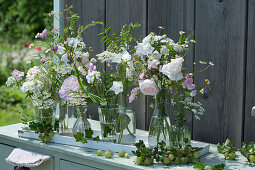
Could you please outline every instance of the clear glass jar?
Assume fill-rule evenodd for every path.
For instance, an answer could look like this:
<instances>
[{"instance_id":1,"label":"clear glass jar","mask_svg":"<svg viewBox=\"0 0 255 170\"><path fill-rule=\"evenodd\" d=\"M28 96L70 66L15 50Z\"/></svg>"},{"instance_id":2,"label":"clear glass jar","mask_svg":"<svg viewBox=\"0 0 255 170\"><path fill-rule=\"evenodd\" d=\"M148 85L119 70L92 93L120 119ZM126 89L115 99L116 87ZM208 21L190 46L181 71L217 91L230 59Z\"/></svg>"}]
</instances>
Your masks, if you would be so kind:
<instances>
[{"instance_id":1,"label":"clear glass jar","mask_svg":"<svg viewBox=\"0 0 255 170\"><path fill-rule=\"evenodd\" d=\"M170 146L175 146L184 148L186 146L190 144L191 140L191 129L189 125L187 123L185 119L181 119L183 120L176 120L172 126L170 128L170 133L169 131L170 139ZM180 121L182 122L179 122Z\"/></svg>"},{"instance_id":2,"label":"clear glass jar","mask_svg":"<svg viewBox=\"0 0 255 170\"><path fill-rule=\"evenodd\" d=\"M78 116L76 106L72 106L65 104L58 104L59 114L59 134L65 136L73 136L73 128L77 119Z\"/></svg>"},{"instance_id":3,"label":"clear glass jar","mask_svg":"<svg viewBox=\"0 0 255 170\"><path fill-rule=\"evenodd\" d=\"M99 118L101 130L101 136L103 141L117 142L116 141L116 132L117 122L118 112L118 108L110 108L98 107Z\"/></svg>"},{"instance_id":4,"label":"clear glass jar","mask_svg":"<svg viewBox=\"0 0 255 170\"><path fill-rule=\"evenodd\" d=\"M50 126L53 128L51 129L55 129L55 121L56 109L56 105L55 105L50 108L46 109L40 109L37 107L35 107L36 119L39 123L40 122L49 127Z\"/></svg>"},{"instance_id":5,"label":"clear glass jar","mask_svg":"<svg viewBox=\"0 0 255 170\"><path fill-rule=\"evenodd\" d=\"M161 143L163 139L167 146L169 146L170 137L169 134L170 127L171 125L169 117L165 112L165 100L164 96L159 93L159 94L154 97L155 101L153 114L151 118L149 129L149 134L148 139L149 147L156 147L160 141Z\"/></svg>"},{"instance_id":6,"label":"clear glass jar","mask_svg":"<svg viewBox=\"0 0 255 170\"><path fill-rule=\"evenodd\" d=\"M76 112L77 118L77 119L74 124L73 128L72 132L73 130L73 135L77 134L79 132L84 134L85 136L85 129L87 129L91 128L91 125L88 120L86 116L87 108L87 106L85 105L78 105L74 106L68 106L68 108L72 110L72 109Z\"/></svg>"}]
</instances>

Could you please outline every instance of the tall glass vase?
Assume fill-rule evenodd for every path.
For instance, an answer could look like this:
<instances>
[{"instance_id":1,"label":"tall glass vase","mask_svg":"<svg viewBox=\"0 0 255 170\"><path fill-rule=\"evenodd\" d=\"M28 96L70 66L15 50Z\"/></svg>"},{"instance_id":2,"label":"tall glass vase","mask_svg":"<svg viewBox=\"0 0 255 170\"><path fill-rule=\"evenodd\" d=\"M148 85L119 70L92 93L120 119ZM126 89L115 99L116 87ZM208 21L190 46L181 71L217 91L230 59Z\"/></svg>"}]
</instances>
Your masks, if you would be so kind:
<instances>
[{"instance_id":1,"label":"tall glass vase","mask_svg":"<svg viewBox=\"0 0 255 170\"><path fill-rule=\"evenodd\" d=\"M72 130L74 135L78 133L79 132L85 134L85 129L87 129L91 128L91 125L88 120L86 116L87 108L87 106L85 105L75 105L77 106L73 106L73 108L75 111L77 115L77 120L75 122ZM71 107L70 105L69 107Z\"/></svg>"},{"instance_id":2,"label":"tall glass vase","mask_svg":"<svg viewBox=\"0 0 255 170\"><path fill-rule=\"evenodd\" d=\"M136 123L135 114L132 110L128 109L127 108L127 102L126 93L122 93L120 94L118 110L117 131L117 141L118 143L127 144L134 144L136 141Z\"/></svg>"},{"instance_id":3,"label":"tall glass vase","mask_svg":"<svg viewBox=\"0 0 255 170\"><path fill-rule=\"evenodd\" d=\"M117 124L118 108L117 108L99 107L98 109L100 125L101 129L101 137L103 141L116 142L116 128Z\"/></svg>"},{"instance_id":4,"label":"tall glass vase","mask_svg":"<svg viewBox=\"0 0 255 170\"><path fill-rule=\"evenodd\" d=\"M178 100L171 111L174 116L175 116L175 120L173 121L171 126L170 129L170 145L172 146L184 148L186 146L190 144L191 138L191 129L185 118L185 112L184 107Z\"/></svg>"},{"instance_id":5,"label":"tall glass vase","mask_svg":"<svg viewBox=\"0 0 255 170\"><path fill-rule=\"evenodd\" d=\"M170 143L169 133L170 131L170 126L171 126L169 117L165 111L165 98L161 91L156 96L154 96L155 102L154 106L154 110L153 114L151 118L149 129L149 134L148 139L149 147L155 147L159 144L157 143L164 141L168 147Z\"/></svg>"}]
</instances>

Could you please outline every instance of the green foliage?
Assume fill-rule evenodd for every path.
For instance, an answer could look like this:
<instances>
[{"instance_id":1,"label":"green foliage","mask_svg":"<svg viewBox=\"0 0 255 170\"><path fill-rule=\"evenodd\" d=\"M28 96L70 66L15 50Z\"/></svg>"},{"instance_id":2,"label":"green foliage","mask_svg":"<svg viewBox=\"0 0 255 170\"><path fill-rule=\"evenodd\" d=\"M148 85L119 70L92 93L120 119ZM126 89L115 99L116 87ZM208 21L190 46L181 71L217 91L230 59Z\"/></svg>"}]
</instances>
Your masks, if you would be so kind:
<instances>
[{"instance_id":1,"label":"green foliage","mask_svg":"<svg viewBox=\"0 0 255 170\"><path fill-rule=\"evenodd\" d=\"M141 139L139 142L135 144L137 150L131 152L137 157L139 161L138 164L141 165L147 165L146 160L150 159L151 160L152 158L152 164L154 159L156 162L160 162L166 165L168 165L172 163L177 164L197 163L200 156L199 152L197 152L203 149L204 148L196 148L192 147L189 145L184 148L176 147L170 147L165 145L167 144L163 141L159 143L157 147L153 148L149 148L145 146L144 142Z\"/></svg>"},{"instance_id":2,"label":"green foliage","mask_svg":"<svg viewBox=\"0 0 255 170\"><path fill-rule=\"evenodd\" d=\"M246 157L250 164L251 166L252 164L255 165L255 144L253 141L247 144L245 143L242 143L241 148L241 154Z\"/></svg>"},{"instance_id":3,"label":"green foliage","mask_svg":"<svg viewBox=\"0 0 255 170\"><path fill-rule=\"evenodd\" d=\"M20 91L13 92L11 88L6 88L5 86L1 86L0 89L0 108L4 109L5 108L10 107L17 104L22 103L24 98L24 94Z\"/></svg>"},{"instance_id":4,"label":"green foliage","mask_svg":"<svg viewBox=\"0 0 255 170\"><path fill-rule=\"evenodd\" d=\"M193 167L193 168L197 170L225 170L225 165L223 164L215 165L203 164L199 162Z\"/></svg>"},{"instance_id":5,"label":"green foliage","mask_svg":"<svg viewBox=\"0 0 255 170\"><path fill-rule=\"evenodd\" d=\"M52 23L52 22L47 15L49 12L53 10L53 1L51 0L7 0L9 1L4 0L0 0L0 37L2 41L8 41L11 43L15 43L19 40L26 41L32 39L37 32L41 32L49 22Z\"/></svg>"},{"instance_id":6,"label":"green foliage","mask_svg":"<svg viewBox=\"0 0 255 170\"><path fill-rule=\"evenodd\" d=\"M100 140L99 136L93 137L93 133L94 133L92 129L90 127L89 129L85 129L85 134L80 132L76 133L78 134L73 135L76 140L76 142L80 142L84 144L85 143L87 143L87 140L93 140L98 141Z\"/></svg>"},{"instance_id":7,"label":"green foliage","mask_svg":"<svg viewBox=\"0 0 255 170\"><path fill-rule=\"evenodd\" d=\"M234 144L232 140L231 142L228 138L221 146L219 142L217 145L217 148L219 152L220 153L224 154L226 160L228 157L229 159L234 160L235 158L235 152L237 151L237 147L236 149L233 145Z\"/></svg>"}]
</instances>

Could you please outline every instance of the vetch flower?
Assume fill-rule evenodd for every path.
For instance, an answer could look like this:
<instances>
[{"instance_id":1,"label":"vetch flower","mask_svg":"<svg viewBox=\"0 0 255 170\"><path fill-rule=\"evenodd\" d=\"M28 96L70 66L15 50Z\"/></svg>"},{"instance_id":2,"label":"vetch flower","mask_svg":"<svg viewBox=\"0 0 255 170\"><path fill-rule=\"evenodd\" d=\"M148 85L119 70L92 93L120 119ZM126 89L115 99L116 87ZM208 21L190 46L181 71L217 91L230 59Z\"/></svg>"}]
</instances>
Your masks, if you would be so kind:
<instances>
[{"instance_id":1,"label":"vetch flower","mask_svg":"<svg viewBox=\"0 0 255 170\"><path fill-rule=\"evenodd\" d=\"M153 96L157 94L159 91L157 84L152 80L148 79L143 80L139 81L139 87L141 91L144 95L149 95Z\"/></svg>"},{"instance_id":2,"label":"vetch flower","mask_svg":"<svg viewBox=\"0 0 255 170\"><path fill-rule=\"evenodd\" d=\"M191 90L195 89L195 85L193 83L193 78L187 77L186 79L182 84L183 88L187 88L187 89Z\"/></svg>"},{"instance_id":3,"label":"vetch flower","mask_svg":"<svg viewBox=\"0 0 255 170\"><path fill-rule=\"evenodd\" d=\"M110 89L110 90L114 91L116 95L122 92L123 92L123 83L120 81L115 81L114 80L113 85Z\"/></svg>"},{"instance_id":4,"label":"vetch flower","mask_svg":"<svg viewBox=\"0 0 255 170\"><path fill-rule=\"evenodd\" d=\"M162 73L166 75L170 80L174 80L177 81L182 79L183 78L182 69L182 64L184 60L181 56L180 58L172 59L171 58L171 62L167 64L163 65L162 69Z\"/></svg>"},{"instance_id":5,"label":"vetch flower","mask_svg":"<svg viewBox=\"0 0 255 170\"><path fill-rule=\"evenodd\" d=\"M38 37L43 38L45 38L48 34L46 27L42 32L43 33L38 33Z\"/></svg>"}]
</instances>

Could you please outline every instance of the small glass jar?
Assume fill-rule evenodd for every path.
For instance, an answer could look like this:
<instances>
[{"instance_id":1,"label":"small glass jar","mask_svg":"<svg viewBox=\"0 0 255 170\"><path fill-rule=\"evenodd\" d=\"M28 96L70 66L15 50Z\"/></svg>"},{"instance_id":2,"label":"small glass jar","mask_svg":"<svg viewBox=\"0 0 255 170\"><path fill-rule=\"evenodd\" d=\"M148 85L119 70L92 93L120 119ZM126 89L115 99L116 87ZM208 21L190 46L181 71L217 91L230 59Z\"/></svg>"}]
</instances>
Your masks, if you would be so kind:
<instances>
[{"instance_id":1,"label":"small glass jar","mask_svg":"<svg viewBox=\"0 0 255 170\"><path fill-rule=\"evenodd\" d=\"M49 127L49 126L53 128L51 129L55 129L55 121L56 109L56 105L53 106L47 109L40 109L37 107L35 107L36 119L39 122L43 123L44 125Z\"/></svg>"},{"instance_id":2,"label":"small glass jar","mask_svg":"<svg viewBox=\"0 0 255 170\"><path fill-rule=\"evenodd\" d=\"M118 108L104 108L99 107L98 109L100 125L101 127L101 137L103 141L116 142L116 130L117 124Z\"/></svg>"},{"instance_id":3,"label":"small glass jar","mask_svg":"<svg viewBox=\"0 0 255 170\"><path fill-rule=\"evenodd\" d=\"M60 104L58 105L59 113L59 134L65 136L73 136L73 127L77 119L77 114L75 106L70 106L66 104Z\"/></svg>"}]
</instances>

